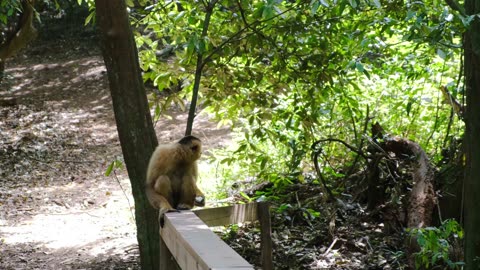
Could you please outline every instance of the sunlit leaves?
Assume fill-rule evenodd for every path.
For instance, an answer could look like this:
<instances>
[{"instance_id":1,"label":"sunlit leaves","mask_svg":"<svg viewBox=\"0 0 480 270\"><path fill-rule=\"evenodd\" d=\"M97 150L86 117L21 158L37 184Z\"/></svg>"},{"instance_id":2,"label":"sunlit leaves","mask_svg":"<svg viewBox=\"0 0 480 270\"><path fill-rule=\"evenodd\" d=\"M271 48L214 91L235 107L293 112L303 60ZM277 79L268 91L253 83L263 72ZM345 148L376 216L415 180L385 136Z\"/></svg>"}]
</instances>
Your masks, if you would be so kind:
<instances>
[{"instance_id":1,"label":"sunlit leaves","mask_svg":"<svg viewBox=\"0 0 480 270\"><path fill-rule=\"evenodd\" d=\"M280 13L280 10L277 5L278 3L279 5L280 1L272 0L267 0L265 1L257 1L254 12L253 13L253 17L256 19L260 19L267 20L272 18L278 13Z\"/></svg>"},{"instance_id":2,"label":"sunlit leaves","mask_svg":"<svg viewBox=\"0 0 480 270\"><path fill-rule=\"evenodd\" d=\"M145 77L154 82L158 89L163 89L179 78L192 81L198 54L205 56L200 101L208 112L216 116L220 123L241 127L243 137L236 148L235 163L242 162L265 179L282 179L289 178L277 172L299 172L311 142L318 137L332 136L350 141L360 138L365 119L366 106L371 105L370 113L393 133L414 138L420 142L431 134L431 119L435 117L441 120L449 113L448 108L442 108L436 116L431 115L436 104L442 104L435 94L439 85L456 77L458 51L453 50L459 43L463 25L460 17L447 8L432 2L403 4L403 1L362 0L260 1L224 1L215 6L206 36L202 31L205 21L205 7L201 2L181 1L157 7L140 20L156 39L137 38ZM158 49L167 46L173 48L172 56L165 59L158 58ZM186 87L177 97L187 94L191 87Z\"/></svg>"}]
</instances>

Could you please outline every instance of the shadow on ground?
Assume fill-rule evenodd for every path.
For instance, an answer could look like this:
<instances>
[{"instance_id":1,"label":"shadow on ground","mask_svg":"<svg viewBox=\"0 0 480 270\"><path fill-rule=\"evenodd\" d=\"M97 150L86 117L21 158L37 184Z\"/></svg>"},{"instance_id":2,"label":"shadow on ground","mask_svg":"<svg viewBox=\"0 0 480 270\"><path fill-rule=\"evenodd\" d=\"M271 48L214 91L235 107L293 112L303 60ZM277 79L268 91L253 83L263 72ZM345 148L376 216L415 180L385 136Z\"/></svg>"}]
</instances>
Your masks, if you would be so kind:
<instances>
[{"instance_id":1,"label":"shadow on ground","mask_svg":"<svg viewBox=\"0 0 480 270\"><path fill-rule=\"evenodd\" d=\"M0 86L0 269L138 269L138 251L130 185L125 170L116 170L115 176L105 177L105 170L111 162L122 157L113 114L106 73L94 33L69 27L49 39L42 35L33 45L6 64L6 77ZM204 141L206 149L227 144L230 139L228 128L220 129L203 113L195 121L196 135ZM163 119L155 125L159 142L170 142L183 136L186 120L186 112L172 110L169 114L171 119Z\"/></svg>"}]
</instances>

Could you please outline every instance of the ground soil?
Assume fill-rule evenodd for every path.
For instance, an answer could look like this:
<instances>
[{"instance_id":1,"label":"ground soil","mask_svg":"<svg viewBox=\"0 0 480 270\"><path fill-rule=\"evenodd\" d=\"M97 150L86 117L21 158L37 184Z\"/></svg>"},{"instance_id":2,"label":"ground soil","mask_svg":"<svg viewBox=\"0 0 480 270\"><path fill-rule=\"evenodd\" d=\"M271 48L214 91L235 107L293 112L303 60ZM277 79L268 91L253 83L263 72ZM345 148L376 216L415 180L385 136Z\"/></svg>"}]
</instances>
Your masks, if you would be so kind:
<instances>
[{"instance_id":1,"label":"ground soil","mask_svg":"<svg viewBox=\"0 0 480 270\"><path fill-rule=\"evenodd\" d=\"M57 23L40 28L40 37L19 55L6 63L6 76L0 86L0 269L138 269L139 260L130 184L125 170L120 169L108 177L104 175L109 164L122 156L118 139L105 69L94 31L63 26ZM173 109L169 113L170 117L156 123L157 136L162 143L182 137L186 121L186 113ZM229 129L219 129L201 113L195 124L207 148L221 146L228 137Z\"/></svg>"}]
</instances>

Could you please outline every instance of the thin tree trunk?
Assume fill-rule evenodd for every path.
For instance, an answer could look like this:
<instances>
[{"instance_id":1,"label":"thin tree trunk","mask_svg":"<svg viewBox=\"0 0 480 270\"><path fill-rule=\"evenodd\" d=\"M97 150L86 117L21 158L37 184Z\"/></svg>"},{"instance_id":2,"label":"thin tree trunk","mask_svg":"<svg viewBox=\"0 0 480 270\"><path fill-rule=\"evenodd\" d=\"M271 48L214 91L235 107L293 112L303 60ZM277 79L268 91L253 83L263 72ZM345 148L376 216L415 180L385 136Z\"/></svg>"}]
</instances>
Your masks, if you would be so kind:
<instances>
[{"instance_id":1,"label":"thin tree trunk","mask_svg":"<svg viewBox=\"0 0 480 270\"><path fill-rule=\"evenodd\" d=\"M465 62L464 67L465 75L466 97L466 133L465 137L466 153L466 165L464 185L465 202L464 206L465 216L464 224L465 232L465 254L466 270L476 269L480 269L480 212L478 207L480 204L480 114L479 106L480 102L480 19L477 14L465 35L464 46L464 52ZM469 15L480 13L480 0L465 0L465 12Z\"/></svg>"},{"instance_id":2,"label":"thin tree trunk","mask_svg":"<svg viewBox=\"0 0 480 270\"><path fill-rule=\"evenodd\" d=\"M198 95L202 73L204 67L206 62L203 56L203 52L199 51L197 53L197 60L192 96L187 122L185 136L191 135L192 133L194 119L196 115L196 110ZM202 30L201 39L204 39L207 35L210 23L210 20L213 13L213 9L218 0L213 0L206 4L206 12Z\"/></svg>"},{"instance_id":3,"label":"thin tree trunk","mask_svg":"<svg viewBox=\"0 0 480 270\"><path fill-rule=\"evenodd\" d=\"M159 242L158 212L150 207L144 192L144 183L149 159L156 145L157 141L153 127L138 62L138 55L130 26L126 9L125 1L96 0L96 13L104 60L107 70L113 104L119 137L126 166L131 183L135 204L135 213L137 228L137 237L139 244L142 269L157 270L159 266Z\"/></svg>"}]
</instances>

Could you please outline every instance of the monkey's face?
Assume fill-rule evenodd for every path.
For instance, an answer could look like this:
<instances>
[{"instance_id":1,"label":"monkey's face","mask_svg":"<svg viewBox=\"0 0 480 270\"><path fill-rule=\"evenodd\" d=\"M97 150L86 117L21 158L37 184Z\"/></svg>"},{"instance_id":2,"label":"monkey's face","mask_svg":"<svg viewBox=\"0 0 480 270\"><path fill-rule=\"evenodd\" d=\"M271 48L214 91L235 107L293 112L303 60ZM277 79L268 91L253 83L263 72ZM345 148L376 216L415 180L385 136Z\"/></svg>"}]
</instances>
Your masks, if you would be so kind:
<instances>
[{"instance_id":1,"label":"monkey's face","mask_svg":"<svg viewBox=\"0 0 480 270\"><path fill-rule=\"evenodd\" d=\"M201 140L195 137L190 135L183 138L178 142L189 154L188 156L190 157L192 162L197 160L200 158L202 151L202 145Z\"/></svg>"},{"instance_id":2,"label":"monkey's face","mask_svg":"<svg viewBox=\"0 0 480 270\"><path fill-rule=\"evenodd\" d=\"M193 160L197 160L201 157L202 151L202 146L200 141L199 140L195 140L193 141L192 142L190 146L189 146L192 153L192 156Z\"/></svg>"}]
</instances>

